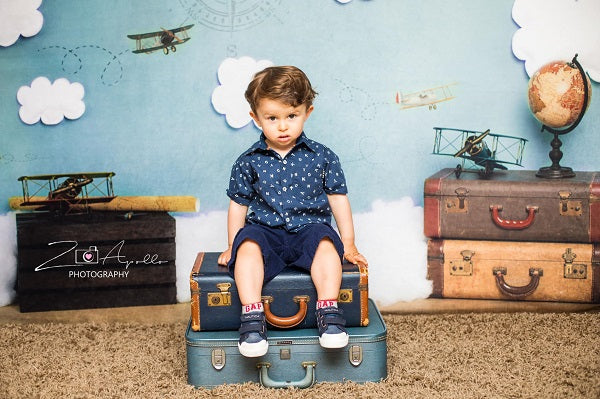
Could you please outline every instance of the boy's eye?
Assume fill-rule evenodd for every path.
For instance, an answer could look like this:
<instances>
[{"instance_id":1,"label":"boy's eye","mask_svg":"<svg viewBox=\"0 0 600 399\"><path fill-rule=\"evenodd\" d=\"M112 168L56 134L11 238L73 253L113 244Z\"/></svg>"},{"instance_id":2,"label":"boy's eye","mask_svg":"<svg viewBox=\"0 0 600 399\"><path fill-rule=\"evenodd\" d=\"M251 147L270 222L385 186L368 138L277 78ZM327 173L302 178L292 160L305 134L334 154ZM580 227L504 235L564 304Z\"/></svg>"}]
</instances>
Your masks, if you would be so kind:
<instances>
[{"instance_id":1,"label":"boy's eye","mask_svg":"<svg viewBox=\"0 0 600 399\"><path fill-rule=\"evenodd\" d=\"M290 119L294 119L297 115L293 114L291 114L287 117Z\"/></svg>"},{"instance_id":2,"label":"boy's eye","mask_svg":"<svg viewBox=\"0 0 600 399\"><path fill-rule=\"evenodd\" d=\"M276 119L277 118L273 116L269 116L268 119L271 121L275 121Z\"/></svg>"}]
</instances>

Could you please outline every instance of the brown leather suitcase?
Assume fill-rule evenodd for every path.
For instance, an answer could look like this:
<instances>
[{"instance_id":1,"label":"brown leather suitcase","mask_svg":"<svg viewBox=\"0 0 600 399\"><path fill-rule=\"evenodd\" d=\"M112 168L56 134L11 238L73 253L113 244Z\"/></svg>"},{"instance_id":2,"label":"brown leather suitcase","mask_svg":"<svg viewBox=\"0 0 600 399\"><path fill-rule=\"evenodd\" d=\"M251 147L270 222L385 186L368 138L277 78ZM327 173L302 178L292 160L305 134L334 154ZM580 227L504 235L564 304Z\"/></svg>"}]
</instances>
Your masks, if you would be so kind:
<instances>
[{"instance_id":1,"label":"brown leather suitcase","mask_svg":"<svg viewBox=\"0 0 600 399\"><path fill-rule=\"evenodd\" d=\"M428 243L428 279L433 282L432 297L477 299L489 299L594 303L600 303L600 244L571 243L485 241L469 240L431 239Z\"/></svg>"},{"instance_id":2,"label":"brown leather suitcase","mask_svg":"<svg viewBox=\"0 0 600 399\"><path fill-rule=\"evenodd\" d=\"M576 177L561 179L543 179L535 176L536 171L517 170L496 171L488 178L484 179L475 173L462 173L458 179L455 175L454 169L444 169L425 180L424 189L424 232L427 237L434 238L564 242L574 242L585 243L600 242L600 172L576 172Z\"/></svg>"}]
</instances>

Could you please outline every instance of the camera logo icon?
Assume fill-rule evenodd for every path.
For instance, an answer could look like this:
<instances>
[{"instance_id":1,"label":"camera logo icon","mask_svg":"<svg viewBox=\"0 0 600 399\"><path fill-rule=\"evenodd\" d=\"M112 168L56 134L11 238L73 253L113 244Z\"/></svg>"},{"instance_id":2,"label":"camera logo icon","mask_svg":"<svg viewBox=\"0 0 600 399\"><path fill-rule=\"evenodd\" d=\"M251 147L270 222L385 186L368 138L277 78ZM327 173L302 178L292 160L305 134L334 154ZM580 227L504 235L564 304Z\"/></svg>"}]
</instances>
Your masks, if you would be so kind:
<instances>
[{"instance_id":1,"label":"camera logo icon","mask_svg":"<svg viewBox=\"0 0 600 399\"><path fill-rule=\"evenodd\" d=\"M75 264L98 264L98 251L96 246L90 246L89 249L79 249L75 251Z\"/></svg>"}]
</instances>

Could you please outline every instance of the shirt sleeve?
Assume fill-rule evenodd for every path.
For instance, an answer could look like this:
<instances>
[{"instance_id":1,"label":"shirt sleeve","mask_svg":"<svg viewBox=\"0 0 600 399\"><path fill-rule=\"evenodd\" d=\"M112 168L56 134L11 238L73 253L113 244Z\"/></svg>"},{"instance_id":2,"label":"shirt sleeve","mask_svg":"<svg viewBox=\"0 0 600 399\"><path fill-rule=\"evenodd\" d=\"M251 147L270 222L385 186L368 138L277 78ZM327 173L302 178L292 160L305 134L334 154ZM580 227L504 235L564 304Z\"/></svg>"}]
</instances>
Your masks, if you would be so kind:
<instances>
[{"instance_id":1,"label":"shirt sleeve","mask_svg":"<svg viewBox=\"0 0 600 399\"><path fill-rule=\"evenodd\" d=\"M226 192L229 198L241 205L248 206L254 197L255 193L253 186L254 182L254 174L250 165L250 163L242 158L239 158L232 167L230 179L229 183L229 187Z\"/></svg>"},{"instance_id":2,"label":"shirt sleeve","mask_svg":"<svg viewBox=\"0 0 600 399\"><path fill-rule=\"evenodd\" d=\"M326 150L327 156L327 161L325 165L324 176L324 191L328 194L347 194L346 180L338 156L330 150Z\"/></svg>"}]
</instances>

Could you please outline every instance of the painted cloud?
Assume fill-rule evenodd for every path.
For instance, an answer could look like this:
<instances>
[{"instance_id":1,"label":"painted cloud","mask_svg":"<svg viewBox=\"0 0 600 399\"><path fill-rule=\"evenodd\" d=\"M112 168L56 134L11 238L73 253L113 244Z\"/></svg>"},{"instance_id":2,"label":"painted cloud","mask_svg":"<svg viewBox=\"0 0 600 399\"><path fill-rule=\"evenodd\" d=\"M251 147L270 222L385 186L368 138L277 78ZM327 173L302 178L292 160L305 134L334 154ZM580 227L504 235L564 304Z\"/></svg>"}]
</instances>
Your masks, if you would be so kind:
<instances>
[{"instance_id":1,"label":"painted cloud","mask_svg":"<svg viewBox=\"0 0 600 399\"><path fill-rule=\"evenodd\" d=\"M520 27L513 36L512 43L513 52L516 57L525 61L525 67L527 74L531 77L542 65L555 60L564 60L569 61L578 53L578 60L589 75L595 81L600 81L600 30L597 26L600 9L600 0L515 0L512 11L512 18Z\"/></svg>"},{"instance_id":2,"label":"painted cloud","mask_svg":"<svg viewBox=\"0 0 600 399\"><path fill-rule=\"evenodd\" d=\"M24 86L20 87L17 93L17 99L21 106L19 110L19 115L22 121L27 124L34 124L41 120L44 124L53 125L60 123L65 117L69 119L76 119L82 116L85 110L85 105L82 100L84 96L84 87L79 83L70 83L66 78L59 78L52 83L45 77L38 77L32 81L31 86Z\"/></svg>"},{"instance_id":3,"label":"painted cloud","mask_svg":"<svg viewBox=\"0 0 600 399\"><path fill-rule=\"evenodd\" d=\"M225 115L227 123L234 128L240 128L248 124L252 120L249 115L250 107L244 96L245 91L255 73L274 64L268 60L263 60L257 61L250 57L242 57L238 59L232 58L225 59L220 65L218 69L218 78L220 85L213 90L211 99L214 109L219 113Z\"/></svg>"},{"instance_id":4,"label":"painted cloud","mask_svg":"<svg viewBox=\"0 0 600 399\"><path fill-rule=\"evenodd\" d=\"M30 37L35 35L41 30L43 23L43 15L37 10L40 6L43 0L0 0L0 46L7 47L15 43L21 35L25 37Z\"/></svg>"}]
</instances>

